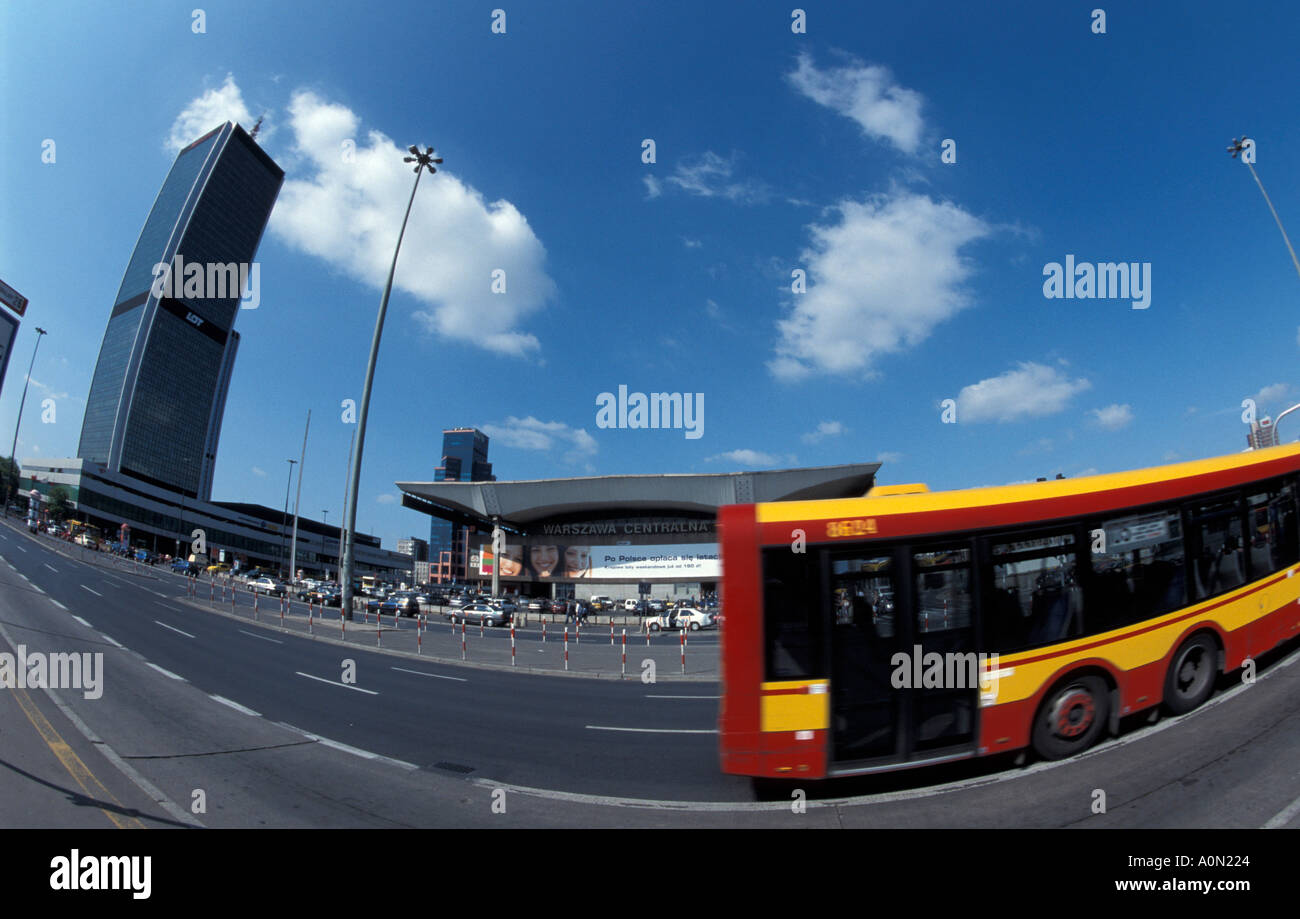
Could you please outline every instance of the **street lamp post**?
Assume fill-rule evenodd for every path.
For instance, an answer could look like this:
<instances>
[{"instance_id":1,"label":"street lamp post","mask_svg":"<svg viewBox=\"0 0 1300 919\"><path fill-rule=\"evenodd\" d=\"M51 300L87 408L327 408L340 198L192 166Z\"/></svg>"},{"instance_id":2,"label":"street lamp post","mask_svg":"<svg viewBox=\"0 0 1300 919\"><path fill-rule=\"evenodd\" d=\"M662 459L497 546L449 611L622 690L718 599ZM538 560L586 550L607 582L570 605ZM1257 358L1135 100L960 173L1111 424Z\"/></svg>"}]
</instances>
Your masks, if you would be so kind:
<instances>
[{"instance_id":1,"label":"street lamp post","mask_svg":"<svg viewBox=\"0 0 1300 919\"><path fill-rule=\"evenodd\" d=\"M1283 226L1282 222L1253 166L1253 152L1254 142L1244 135L1240 139L1234 138L1227 150L1235 160L1240 153L1242 162L1246 164L1258 186L1278 226L1299 276L1300 274L1300 262Z\"/></svg>"},{"instance_id":2,"label":"street lamp post","mask_svg":"<svg viewBox=\"0 0 1300 919\"><path fill-rule=\"evenodd\" d=\"M402 224L374 329L357 423L356 446L350 467L348 500L344 513L344 525L346 532L341 549L342 561L340 572L343 614L351 619L352 603L353 546L360 472L365 438L369 404L378 351L401 244L423 170L427 168L431 175L437 172L435 165L444 161L433 156L433 148L427 146L422 154L416 145L408 148L412 155L403 158L406 163L415 162L416 178Z\"/></svg>"},{"instance_id":3,"label":"street lamp post","mask_svg":"<svg viewBox=\"0 0 1300 919\"><path fill-rule=\"evenodd\" d=\"M283 567L285 542L285 530L287 527L287 511L290 488L292 484L293 466L298 462L288 458L289 468L289 475L286 487L286 494L283 518L282 519L282 537L280 551L279 567L281 576L283 578L284 571Z\"/></svg>"},{"instance_id":4,"label":"street lamp post","mask_svg":"<svg viewBox=\"0 0 1300 919\"><path fill-rule=\"evenodd\" d=\"M41 338L48 332L38 326L35 330L38 335L21 399L20 406L11 453L11 468L14 474L13 493L6 491L4 503L4 517L7 518L11 496L17 492L19 475L16 460L16 445L19 434L22 414L31 374Z\"/></svg>"},{"instance_id":5,"label":"street lamp post","mask_svg":"<svg viewBox=\"0 0 1300 919\"><path fill-rule=\"evenodd\" d=\"M328 510L322 510L324 532L322 535L322 550L321 555L324 568L325 579L328 580L328 564L325 558L328 546Z\"/></svg>"}]
</instances>

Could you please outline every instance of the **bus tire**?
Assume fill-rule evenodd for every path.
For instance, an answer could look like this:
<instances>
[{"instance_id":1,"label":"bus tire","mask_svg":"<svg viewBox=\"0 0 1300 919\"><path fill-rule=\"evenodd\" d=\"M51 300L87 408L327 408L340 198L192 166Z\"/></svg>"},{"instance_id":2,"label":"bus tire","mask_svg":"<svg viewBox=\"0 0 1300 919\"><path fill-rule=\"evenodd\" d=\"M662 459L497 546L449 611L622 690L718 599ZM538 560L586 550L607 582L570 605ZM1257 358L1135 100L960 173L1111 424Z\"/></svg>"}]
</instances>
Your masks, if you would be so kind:
<instances>
[{"instance_id":1,"label":"bus tire","mask_svg":"<svg viewBox=\"0 0 1300 919\"><path fill-rule=\"evenodd\" d=\"M1033 725L1032 742L1035 751L1046 760L1059 760L1088 749L1100 738L1108 722L1110 693L1105 681L1095 675L1071 676L1057 685L1040 706Z\"/></svg>"},{"instance_id":2,"label":"bus tire","mask_svg":"<svg viewBox=\"0 0 1300 919\"><path fill-rule=\"evenodd\" d=\"M1184 714L1193 710L1205 702L1212 693L1218 673L1218 648L1216 643L1208 634L1202 633L1192 637L1179 647L1172 660L1166 677L1164 699L1166 706L1175 714Z\"/></svg>"}]
</instances>

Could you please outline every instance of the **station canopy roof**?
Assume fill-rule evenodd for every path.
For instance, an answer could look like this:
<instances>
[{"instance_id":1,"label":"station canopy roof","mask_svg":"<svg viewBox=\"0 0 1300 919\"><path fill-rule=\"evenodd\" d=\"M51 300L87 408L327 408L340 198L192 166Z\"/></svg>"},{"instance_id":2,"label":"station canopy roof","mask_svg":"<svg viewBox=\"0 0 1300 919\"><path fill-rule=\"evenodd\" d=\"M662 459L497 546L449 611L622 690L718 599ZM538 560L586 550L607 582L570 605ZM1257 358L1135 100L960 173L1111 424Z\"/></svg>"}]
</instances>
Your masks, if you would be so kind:
<instances>
[{"instance_id":1,"label":"station canopy roof","mask_svg":"<svg viewBox=\"0 0 1300 919\"><path fill-rule=\"evenodd\" d=\"M872 487L879 462L818 467L709 474L667 474L621 475L511 481L481 482L440 481L394 483L403 493L403 505L445 519L472 525L490 524L497 517L504 525L526 529L530 523L562 516L583 515L600 518L618 514L633 515L715 514L721 505L863 496Z\"/></svg>"}]
</instances>

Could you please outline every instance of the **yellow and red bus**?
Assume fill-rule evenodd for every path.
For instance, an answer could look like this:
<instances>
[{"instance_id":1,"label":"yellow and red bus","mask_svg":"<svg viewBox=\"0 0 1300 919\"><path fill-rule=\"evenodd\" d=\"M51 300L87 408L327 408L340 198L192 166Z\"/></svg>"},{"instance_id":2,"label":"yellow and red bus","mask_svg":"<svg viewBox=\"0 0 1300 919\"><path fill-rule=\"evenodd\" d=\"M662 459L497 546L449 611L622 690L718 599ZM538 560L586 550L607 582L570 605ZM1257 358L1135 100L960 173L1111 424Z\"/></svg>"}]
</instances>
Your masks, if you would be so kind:
<instances>
[{"instance_id":1,"label":"yellow and red bus","mask_svg":"<svg viewBox=\"0 0 1300 919\"><path fill-rule=\"evenodd\" d=\"M1299 444L1121 473L935 493L923 485L874 487L864 497L727 506L719 512L724 623L721 658L720 756L724 772L763 778L825 778L921 766L1032 747L1042 758L1059 759L1086 749L1127 716L1162 704L1176 714L1192 710L1212 694L1218 676L1300 634Z\"/></svg>"}]
</instances>

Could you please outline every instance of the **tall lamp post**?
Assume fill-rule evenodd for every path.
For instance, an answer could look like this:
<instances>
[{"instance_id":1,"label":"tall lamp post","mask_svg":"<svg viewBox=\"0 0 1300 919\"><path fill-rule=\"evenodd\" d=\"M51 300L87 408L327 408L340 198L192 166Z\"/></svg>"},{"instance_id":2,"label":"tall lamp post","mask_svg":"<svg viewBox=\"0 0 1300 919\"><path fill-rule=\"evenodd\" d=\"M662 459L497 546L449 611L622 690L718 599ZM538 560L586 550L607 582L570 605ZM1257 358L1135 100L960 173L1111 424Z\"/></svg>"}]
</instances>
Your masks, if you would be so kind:
<instances>
[{"instance_id":1,"label":"tall lamp post","mask_svg":"<svg viewBox=\"0 0 1300 919\"><path fill-rule=\"evenodd\" d=\"M328 516L329 510L322 510L323 526L325 531L322 535L322 547L321 558L324 569L325 580L328 580L328 564L325 558L328 546Z\"/></svg>"},{"instance_id":2,"label":"tall lamp post","mask_svg":"<svg viewBox=\"0 0 1300 919\"><path fill-rule=\"evenodd\" d=\"M288 458L289 468L289 475L286 487L286 494L284 510L284 514L282 520L282 537L280 551L279 569L282 577L284 572L283 565L284 559L283 555L285 546L285 530L287 527L287 511L290 488L292 484L293 466L298 462Z\"/></svg>"},{"instance_id":3,"label":"tall lamp post","mask_svg":"<svg viewBox=\"0 0 1300 919\"><path fill-rule=\"evenodd\" d=\"M344 515L345 536L342 547L341 581L343 613L349 620L352 616L353 545L359 481L370 398L378 351L400 248L422 172L427 168L431 175L437 172L435 165L443 162L442 158L435 158L433 148L427 146L422 154L416 145L408 148L411 156L404 157L404 162L414 162L416 178L403 221L377 317L370 350L357 424L356 443L349 474L349 493Z\"/></svg>"},{"instance_id":4,"label":"tall lamp post","mask_svg":"<svg viewBox=\"0 0 1300 919\"><path fill-rule=\"evenodd\" d=\"M38 326L35 330L38 335L21 399L20 406L11 453L11 468L14 475L13 493L6 491L4 503L4 518L8 516L8 508L12 494L17 493L19 482L19 475L16 460L16 444L19 434L22 414L31 374L41 338L48 332Z\"/></svg>"},{"instance_id":5,"label":"tall lamp post","mask_svg":"<svg viewBox=\"0 0 1300 919\"><path fill-rule=\"evenodd\" d=\"M1300 274L1300 262L1283 226L1282 222L1253 166L1253 152L1254 142L1244 135L1240 139L1234 138L1227 150L1235 160L1242 153L1242 162L1246 164L1258 186L1278 226L1299 276Z\"/></svg>"}]
</instances>

